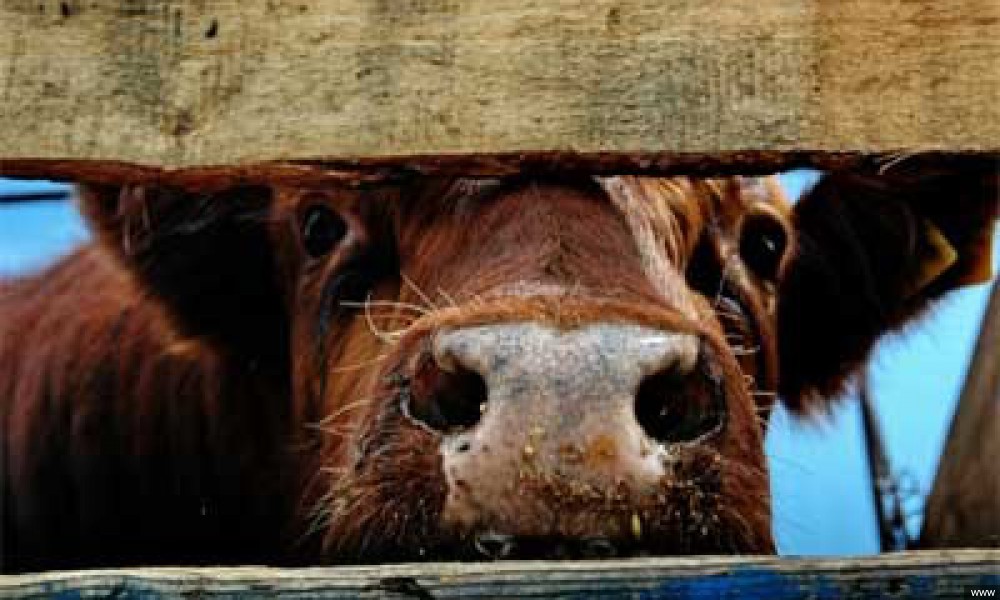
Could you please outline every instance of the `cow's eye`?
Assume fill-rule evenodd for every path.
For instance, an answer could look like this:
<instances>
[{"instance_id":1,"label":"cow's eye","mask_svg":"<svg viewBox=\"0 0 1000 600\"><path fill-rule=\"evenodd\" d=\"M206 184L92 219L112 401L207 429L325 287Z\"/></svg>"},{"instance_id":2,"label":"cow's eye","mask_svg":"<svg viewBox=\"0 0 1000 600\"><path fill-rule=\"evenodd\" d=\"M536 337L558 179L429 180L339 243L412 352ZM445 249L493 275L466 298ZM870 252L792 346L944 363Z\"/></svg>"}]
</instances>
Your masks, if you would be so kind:
<instances>
[{"instance_id":1,"label":"cow's eye","mask_svg":"<svg viewBox=\"0 0 1000 600\"><path fill-rule=\"evenodd\" d=\"M327 254L343 240L347 233L348 226L344 219L335 211L326 206L320 205L315 205L308 208L304 214L301 224L302 236L304 247L310 256L317 258Z\"/></svg>"},{"instance_id":2,"label":"cow's eye","mask_svg":"<svg viewBox=\"0 0 1000 600\"><path fill-rule=\"evenodd\" d=\"M782 224L773 217L765 214L747 216L741 227L739 251L744 264L760 277L765 279L772 280L776 278L787 247L787 234Z\"/></svg>"}]
</instances>

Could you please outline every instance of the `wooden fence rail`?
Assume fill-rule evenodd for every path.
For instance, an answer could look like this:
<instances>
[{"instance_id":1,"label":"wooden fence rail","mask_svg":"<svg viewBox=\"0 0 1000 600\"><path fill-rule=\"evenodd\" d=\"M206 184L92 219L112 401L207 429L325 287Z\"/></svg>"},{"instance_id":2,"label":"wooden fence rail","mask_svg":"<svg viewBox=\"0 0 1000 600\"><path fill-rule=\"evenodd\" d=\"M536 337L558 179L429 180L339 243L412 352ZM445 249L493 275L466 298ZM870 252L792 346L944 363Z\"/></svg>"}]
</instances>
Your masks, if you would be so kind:
<instances>
[{"instance_id":1,"label":"wooden fence rail","mask_svg":"<svg viewBox=\"0 0 1000 600\"><path fill-rule=\"evenodd\" d=\"M569 166L590 171L771 170L795 165L832 166L868 154L938 150L958 152L1000 152L1000 4L992 0L733 0L722 4L671 0L442 0L287 2L260 0L139 0L132 2L65 0L0 0L0 174L97 180L150 179L179 168L243 168L242 176L257 177L265 164L269 177L335 177L327 169L405 164L423 170L502 171L529 166Z\"/></svg>"},{"instance_id":2,"label":"wooden fence rail","mask_svg":"<svg viewBox=\"0 0 1000 600\"><path fill-rule=\"evenodd\" d=\"M255 597L282 598L594 598L701 599L738 598L797 599L970 598L970 590L1000 588L1000 551L969 551L913 552L847 559L783 559L771 557L702 557L566 562L448 563L370 567L283 569L246 567L232 568L165 568L47 573L0 577L0 597L12 599L105 597L124 598L190 597L195 598Z\"/></svg>"}]
</instances>

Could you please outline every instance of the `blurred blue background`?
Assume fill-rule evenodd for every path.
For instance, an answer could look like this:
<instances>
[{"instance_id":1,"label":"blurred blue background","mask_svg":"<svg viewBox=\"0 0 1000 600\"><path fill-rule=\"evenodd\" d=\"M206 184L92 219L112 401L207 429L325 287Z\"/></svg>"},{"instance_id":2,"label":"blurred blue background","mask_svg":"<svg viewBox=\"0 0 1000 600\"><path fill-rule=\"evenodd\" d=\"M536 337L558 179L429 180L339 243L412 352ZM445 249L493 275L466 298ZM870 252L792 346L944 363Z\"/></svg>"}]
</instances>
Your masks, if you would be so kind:
<instances>
[{"instance_id":1,"label":"blurred blue background","mask_svg":"<svg viewBox=\"0 0 1000 600\"><path fill-rule=\"evenodd\" d=\"M930 488L987 300L988 286L982 285L954 293L934 309L930 317L900 335L883 340L870 366L871 387L894 471L902 475L910 494L907 501L909 533L915 537L919 530L923 498ZM859 406L850 397L839 405L830 417L820 421L798 422L780 409L773 414L767 442L773 486L775 526L780 551L785 554L832 555L877 553L879 544L867 470ZM0 278L34 271L88 239L88 233L72 203L64 200L5 203L1 198L13 194L69 191L68 186L49 182L0 180ZM782 183L794 198L815 181L817 174L808 170L781 174ZM1000 263L1000 240L994 250Z\"/></svg>"}]
</instances>

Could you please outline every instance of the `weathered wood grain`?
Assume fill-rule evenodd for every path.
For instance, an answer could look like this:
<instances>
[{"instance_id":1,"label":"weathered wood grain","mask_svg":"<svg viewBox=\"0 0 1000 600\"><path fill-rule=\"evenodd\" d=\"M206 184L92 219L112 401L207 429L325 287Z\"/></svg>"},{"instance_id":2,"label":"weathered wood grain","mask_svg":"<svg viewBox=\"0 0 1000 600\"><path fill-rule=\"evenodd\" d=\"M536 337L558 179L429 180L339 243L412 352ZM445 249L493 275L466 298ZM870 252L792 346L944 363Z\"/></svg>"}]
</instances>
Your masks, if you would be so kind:
<instances>
[{"instance_id":1,"label":"weathered wood grain","mask_svg":"<svg viewBox=\"0 0 1000 600\"><path fill-rule=\"evenodd\" d=\"M924 522L919 542L922 547L1000 547L1000 434L1000 283L995 282L978 340L938 469L933 488L926 505Z\"/></svg>"},{"instance_id":2,"label":"weathered wood grain","mask_svg":"<svg viewBox=\"0 0 1000 600\"><path fill-rule=\"evenodd\" d=\"M431 155L430 166L466 161L481 170L509 169L523 162L569 161L602 170L649 170L686 168L823 163L828 155L941 149L955 152L1000 151L1000 4L993 0L733 0L723 3L677 0L336 0L323 2L136 0L0 0L0 173L77 176L76 166L57 161L85 161L78 172L97 178L121 172L121 163L173 169L295 161L332 165L416 163Z\"/></svg>"},{"instance_id":3,"label":"weathered wood grain","mask_svg":"<svg viewBox=\"0 0 1000 600\"><path fill-rule=\"evenodd\" d=\"M337 568L281 569L253 567L227 568L163 568L49 573L0 577L0 595L5 598L94 597L172 597L387 598L529 598L679 598L706 599L747 597L786 600L801 598L894 599L969 598L969 589L1000 587L1000 551L945 551L941 552L913 552L847 559L781 559L770 557L702 557L566 562L464 563Z\"/></svg>"}]
</instances>

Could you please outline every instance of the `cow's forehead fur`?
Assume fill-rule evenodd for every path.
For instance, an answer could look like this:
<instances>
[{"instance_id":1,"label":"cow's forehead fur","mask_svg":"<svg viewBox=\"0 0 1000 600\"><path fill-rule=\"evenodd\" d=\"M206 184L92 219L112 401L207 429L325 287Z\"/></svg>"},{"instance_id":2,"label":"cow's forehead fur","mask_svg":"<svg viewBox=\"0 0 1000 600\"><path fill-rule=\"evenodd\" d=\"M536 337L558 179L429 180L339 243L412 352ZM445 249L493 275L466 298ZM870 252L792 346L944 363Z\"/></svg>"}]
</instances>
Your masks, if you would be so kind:
<instances>
[{"instance_id":1,"label":"cow's forehead fur","mask_svg":"<svg viewBox=\"0 0 1000 600\"><path fill-rule=\"evenodd\" d=\"M774 176L750 177L738 176L719 178L614 176L592 178L607 194L610 201L625 216L631 227L650 227L661 241L667 244L670 258L683 261L687 244L694 243L689 238L705 226L713 226L724 230L734 227L741 217L756 206L767 206L778 215L787 216L791 207ZM432 215L443 216L466 212L469 208L505 185L506 180L499 178L450 178L446 179L429 179L420 185L417 204L424 219ZM412 195L412 189L389 186L371 193L355 190L342 190L332 195L341 199L336 203L345 206L368 202L391 204ZM279 211L290 210L304 198L326 190L307 189L281 190L277 195ZM577 185L584 185L590 182L582 179Z\"/></svg>"},{"instance_id":2,"label":"cow's forehead fur","mask_svg":"<svg viewBox=\"0 0 1000 600\"><path fill-rule=\"evenodd\" d=\"M615 176L557 180L560 186L588 188L603 195L627 226L635 243L643 272L658 293L685 316L698 321L696 301L683 273L700 237L710 235L723 257L736 255L740 220L748 213L765 210L784 220L790 213L790 206L774 177L733 177L714 178ZM406 238L423 236L457 217L475 215L477 206L512 189L510 178L429 178L412 187L385 187L374 192L348 191L323 195L342 207L363 212L394 213L402 229L396 232ZM278 195L289 210L311 191ZM530 184L532 180L517 178L513 185ZM739 271L727 274L736 279L742 279Z\"/></svg>"},{"instance_id":3,"label":"cow's forehead fur","mask_svg":"<svg viewBox=\"0 0 1000 600\"><path fill-rule=\"evenodd\" d=\"M632 233L642 264L643 271L661 296L688 318L698 320L698 311L684 275L686 266L702 234L714 235L723 256L735 255L739 224L743 216L754 211L765 210L780 218L788 218L790 206L775 177L748 177L736 176L719 178L614 176L594 178L611 204L622 216ZM462 179L437 182L424 189L419 204L431 203L442 213L431 209L430 213L438 216L469 212L482 198L490 196L505 185L503 179ZM591 184L584 180L576 185Z\"/></svg>"}]
</instances>

